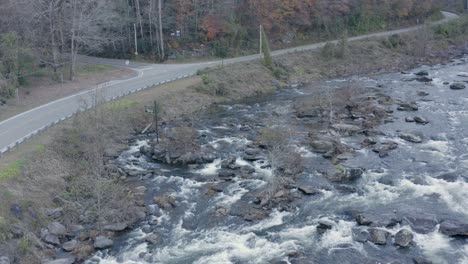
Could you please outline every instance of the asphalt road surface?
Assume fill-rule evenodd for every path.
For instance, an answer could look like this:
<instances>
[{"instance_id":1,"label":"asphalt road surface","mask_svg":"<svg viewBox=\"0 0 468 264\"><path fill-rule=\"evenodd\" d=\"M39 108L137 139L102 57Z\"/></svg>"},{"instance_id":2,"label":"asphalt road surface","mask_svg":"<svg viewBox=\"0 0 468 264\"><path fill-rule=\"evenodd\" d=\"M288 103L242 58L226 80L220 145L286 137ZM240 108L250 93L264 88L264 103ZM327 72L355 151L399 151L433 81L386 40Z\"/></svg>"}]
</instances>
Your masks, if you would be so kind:
<instances>
[{"instance_id":1,"label":"asphalt road surface","mask_svg":"<svg viewBox=\"0 0 468 264\"><path fill-rule=\"evenodd\" d=\"M90 105L97 94L107 100L112 100L130 93L150 87L165 82L193 75L200 69L221 64L221 61L216 61L200 63L184 64L149 64L129 62L121 60L107 59L83 56L80 56L79 60L84 62L130 68L136 71L138 75L129 79L112 81L68 97L57 100L25 112L1 122L0 123L0 157L5 152L36 134L45 130L51 125L62 121L71 116L78 111L86 109ZM373 37L388 36L394 34L409 32L417 29L422 26L415 26L415 27L383 32L375 33L349 38L349 41L358 40ZM276 56L292 52L317 49L323 47L326 43L324 42L281 50L273 51L271 55ZM228 63L243 62L258 59L260 55L252 55L243 57L224 60L224 63ZM443 12L445 18L435 23L438 24L445 23L458 17L455 13Z\"/></svg>"}]
</instances>

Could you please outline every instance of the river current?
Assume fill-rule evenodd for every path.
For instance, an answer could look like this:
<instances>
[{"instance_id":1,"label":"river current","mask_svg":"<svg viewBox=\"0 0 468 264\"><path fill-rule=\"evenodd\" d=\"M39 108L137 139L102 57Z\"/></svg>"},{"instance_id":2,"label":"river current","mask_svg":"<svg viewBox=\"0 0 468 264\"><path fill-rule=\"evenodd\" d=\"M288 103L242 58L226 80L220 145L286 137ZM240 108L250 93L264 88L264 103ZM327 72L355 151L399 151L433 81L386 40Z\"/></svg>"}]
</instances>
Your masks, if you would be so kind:
<instances>
[{"instance_id":1,"label":"river current","mask_svg":"<svg viewBox=\"0 0 468 264\"><path fill-rule=\"evenodd\" d=\"M116 264L155 263L179 264L186 263L279 263L412 263L416 257L443 264L468 263L468 239L461 237L450 237L440 232L440 223L447 218L468 223L468 90L451 90L445 82L468 82L468 59L457 59L445 65L423 66L408 73L395 73L364 77L356 76L346 80L332 80L314 83L307 86L281 90L270 96L251 102L220 106L201 117L194 123L203 144L212 146L219 154L214 162L198 166L179 167L159 163L139 154L140 147L148 144L148 140L142 137L120 156L119 163L126 168L150 172L153 176L140 182L145 185L149 216L138 228L117 236L113 248L98 253L86 263ZM361 146L362 136L345 137L340 140L355 150L339 166L365 168L363 176L344 191L327 180L320 172L333 165L320 154L314 153L306 143L307 134L313 125L295 117L292 103L298 98L311 95L322 89L336 89L350 84L363 89L377 89L394 99L392 121L380 124L376 129L382 132L374 138L378 141L391 140L398 143L398 148L390 152L387 157L381 158L370 149ZM257 130L271 122L287 126L294 132L292 141L304 160L305 170L298 179L297 185L315 186L320 192L312 196L301 195L296 189L296 200L290 204L290 210L273 209L265 219L249 221L235 215L219 213L219 209L232 212L244 204L251 204L256 191L266 185L273 172L262 160L250 161L243 159L243 151L255 138ZM389 222L400 218L392 224L383 224L379 226L392 236L402 229L410 230L414 235L412 245L406 248L395 246L390 237L385 246L357 239L356 233L367 228L356 223L354 212L362 212L376 221ZM235 163L255 169L251 178L239 178L226 182L216 177L222 161L232 155L237 156ZM153 197L168 193L174 197L177 205L173 210L163 210L154 204ZM396 111L399 101L415 101L420 109L416 112ZM418 144L403 140L399 136L404 131L423 135L423 142ZM428 71L433 82L408 81L413 74L422 70ZM422 231L410 219L434 221L435 228ZM410 115L424 116L430 123L425 125L404 121ZM214 182L223 182L223 191L207 194L208 186ZM160 237L158 244L150 244L145 239L149 229ZM324 220L332 226L323 232L316 228Z\"/></svg>"}]
</instances>

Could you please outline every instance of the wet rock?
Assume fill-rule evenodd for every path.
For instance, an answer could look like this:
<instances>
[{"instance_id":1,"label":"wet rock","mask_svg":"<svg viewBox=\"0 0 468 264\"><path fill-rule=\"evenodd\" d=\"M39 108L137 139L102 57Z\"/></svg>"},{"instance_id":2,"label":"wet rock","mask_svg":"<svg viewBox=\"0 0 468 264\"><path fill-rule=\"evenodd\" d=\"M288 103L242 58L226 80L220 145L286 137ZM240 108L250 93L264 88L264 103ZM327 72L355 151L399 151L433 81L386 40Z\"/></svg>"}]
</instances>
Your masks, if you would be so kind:
<instances>
[{"instance_id":1,"label":"wet rock","mask_svg":"<svg viewBox=\"0 0 468 264\"><path fill-rule=\"evenodd\" d=\"M447 220L443 222L442 222L440 226L440 232L448 236L464 236L464 237L468 236L468 224L467 222L463 222L456 220Z\"/></svg>"},{"instance_id":2,"label":"wet rock","mask_svg":"<svg viewBox=\"0 0 468 264\"><path fill-rule=\"evenodd\" d=\"M58 222L54 222L50 224L49 224L47 228L51 234L59 236L63 236L67 234L67 232L66 227Z\"/></svg>"},{"instance_id":3,"label":"wet rock","mask_svg":"<svg viewBox=\"0 0 468 264\"><path fill-rule=\"evenodd\" d=\"M332 229L335 224L334 222L327 220L321 219L323 220L319 220L317 227L316 226L318 232L323 233L327 231L328 230Z\"/></svg>"},{"instance_id":4,"label":"wet rock","mask_svg":"<svg viewBox=\"0 0 468 264\"><path fill-rule=\"evenodd\" d=\"M370 235L368 231L366 230L361 229L357 228L353 228L352 231L352 236L355 241L359 242L364 243L368 241Z\"/></svg>"},{"instance_id":5,"label":"wet rock","mask_svg":"<svg viewBox=\"0 0 468 264\"><path fill-rule=\"evenodd\" d=\"M461 90L466 88L466 85L462 83L458 83L460 82L456 83L452 83L454 84L450 85L450 89L455 90Z\"/></svg>"},{"instance_id":6,"label":"wet rock","mask_svg":"<svg viewBox=\"0 0 468 264\"><path fill-rule=\"evenodd\" d=\"M9 257L5 256L0 256L0 264L11 264L10 261Z\"/></svg>"},{"instance_id":7,"label":"wet rock","mask_svg":"<svg viewBox=\"0 0 468 264\"><path fill-rule=\"evenodd\" d=\"M396 233L394 243L399 246L402 247L408 247L411 243L414 237L413 233L410 231L406 229L403 229Z\"/></svg>"},{"instance_id":8,"label":"wet rock","mask_svg":"<svg viewBox=\"0 0 468 264\"><path fill-rule=\"evenodd\" d=\"M239 168L240 166L236 164L237 157L232 156L226 159L221 162L221 167L222 169L226 169L235 170Z\"/></svg>"},{"instance_id":9,"label":"wet rock","mask_svg":"<svg viewBox=\"0 0 468 264\"><path fill-rule=\"evenodd\" d=\"M153 228L149 225L146 225L142 226L142 232L146 234L148 234L152 232Z\"/></svg>"},{"instance_id":10,"label":"wet rock","mask_svg":"<svg viewBox=\"0 0 468 264\"><path fill-rule=\"evenodd\" d=\"M387 243L387 238L389 234L387 231L380 229L374 228L372 228L368 230L369 232L369 241L370 241L375 244L380 245L386 245Z\"/></svg>"},{"instance_id":11,"label":"wet rock","mask_svg":"<svg viewBox=\"0 0 468 264\"><path fill-rule=\"evenodd\" d=\"M340 171L331 176L328 176L329 180L333 182L341 182L339 183L345 182L349 182L354 181L362 177L363 173L364 173L364 169L360 168L342 168Z\"/></svg>"},{"instance_id":12,"label":"wet rock","mask_svg":"<svg viewBox=\"0 0 468 264\"><path fill-rule=\"evenodd\" d=\"M160 236L154 233L151 234L146 236L145 238L145 242L146 242L153 245L159 244L161 241L161 240Z\"/></svg>"},{"instance_id":13,"label":"wet rock","mask_svg":"<svg viewBox=\"0 0 468 264\"><path fill-rule=\"evenodd\" d=\"M402 139L412 143L421 143L423 142L423 138L422 136L411 133L402 133L398 136Z\"/></svg>"},{"instance_id":14,"label":"wet rock","mask_svg":"<svg viewBox=\"0 0 468 264\"><path fill-rule=\"evenodd\" d=\"M374 222L368 218L363 214L358 214L356 217L356 222L360 225L370 225Z\"/></svg>"},{"instance_id":15,"label":"wet rock","mask_svg":"<svg viewBox=\"0 0 468 264\"><path fill-rule=\"evenodd\" d=\"M103 236L97 236L94 242L94 248L99 250L101 249L105 249L113 246L114 242L110 239Z\"/></svg>"},{"instance_id":16,"label":"wet rock","mask_svg":"<svg viewBox=\"0 0 468 264\"><path fill-rule=\"evenodd\" d=\"M416 123L425 125L426 124L430 123L429 122L426 118L420 116L416 116L413 118Z\"/></svg>"},{"instance_id":17,"label":"wet rock","mask_svg":"<svg viewBox=\"0 0 468 264\"><path fill-rule=\"evenodd\" d=\"M403 102L398 104L400 105L397 108L398 111L418 111L419 109L418 104L417 106L416 102Z\"/></svg>"},{"instance_id":18,"label":"wet rock","mask_svg":"<svg viewBox=\"0 0 468 264\"><path fill-rule=\"evenodd\" d=\"M317 189L313 187L307 186L299 186L298 189L300 191L304 194L307 195L315 195L320 193L321 192Z\"/></svg>"},{"instance_id":19,"label":"wet rock","mask_svg":"<svg viewBox=\"0 0 468 264\"><path fill-rule=\"evenodd\" d=\"M416 120L412 117L406 117L405 120L405 122L412 123L416 122L414 121Z\"/></svg>"},{"instance_id":20,"label":"wet rock","mask_svg":"<svg viewBox=\"0 0 468 264\"><path fill-rule=\"evenodd\" d=\"M249 148L248 148L243 152L247 155L258 155L260 154L260 150L259 149Z\"/></svg>"},{"instance_id":21,"label":"wet rock","mask_svg":"<svg viewBox=\"0 0 468 264\"><path fill-rule=\"evenodd\" d=\"M154 198L155 203L162 209L166 210L171 209L176 207L176 203L175 198L167 194L160 196Z\"/></svg>"},{"instance_id":22,"label":"wet rock","mask_svg":"<svg viewBox=\"0 0 468 264\"><path fill-rule=\"evenodd\" d=\"M310 144L314 152L319 153L326 153L334 149L334 145L332 142L328 141L321 140L317 140L315 141L311 141Z\"/></svg>"},{"instance_id":23,"label":"wet rock","mask_svg":"<svg viewBox=\"0 0 468 264\"><path fill-rule=\"evenodd\" d=\"M418 233L422 234L426 234L431 232L435 230L438 223L434 216L422 214L416 214L418 215L407 216L402 219L406 222L411 226L412 230Z\"/></svg>"},{"instance_id":24,"label":"wet rock","mask_svg":"<svg viewBox=\"0 0 468 264\"><path fill-rule=\"evenodd\" d=\"M76 257L72 256L68 256L70 257L61 258L54 260L45 262L42 264L72 264L76 262Z\"/></svg>"},{"instance_id":25,"label":"wet rock","mask_svg":"<svg viewBox=\"0 0 468 264\"><path fill-rule=\"evenodd\" d=\"M114 223L116 224L105 225L102 230L114 232L119 232L123 231L128 228L128 225L125 223Z\"/></svg>"},{"instance_id":26,"label":"wet rock","mask_svg":"<svg viewBox=\"0 0 468 264\"><path fill-rule=\"evenodd\" d=\"M423 70L421 71L420 71L414 74L417 76L428 76L429 74L427 71Z\"/></svg>"},{"instance_id":27,"label":"wet rock","mask_svg":"<svg viewBox=\"0 0 468 264\"><path fill-rule=\"evenodd\" d=\"M76 240L72 240L67 242L62 245L62 249L68 252L73 252L76 247L78 243Z\"/></svg>"},{"instance_id":28,"label":"wet rock","mask_svg":"<svg viewBox=\"0 0 468 264\"><path fill-rule=\"evenodd\" d=\"M224 207L217 207L215 211L215 215L218 217L223 217L228 215L229 211L229 209Z\"/></svg>"},{"instance_id":29,"label":"wet rock","mask_svg":"<svg viewBox=\"0 0 468 264\"><path fill-rule=\"evenodd\" d=\"M416 80L420 82L432 82L433 80L432 78L425 76L419 76L421 77L417 77Z\"/></svg>"},{"instance_id":30,"label":"wet rock","mask_svg":"<svg viewBox=\"0 0 468 264\"><path fill-rule=\"evenodd\" d=\"M236 177L236 174L234 170L224 169L220 169L218 173L218 177L225 180L231 180Z\"/></svg>"},{"instance_id":31,"label":"wet rock","mask_svg":"<svg viewBox=\"0 0 468 264\"><path fill-rule=\"evenodd\" d=\"M460 179L460 175L457 173L450 172L438 176L435 178L441 179L448 182L455 182L459 180Z\"/></svg>"},{"instance_id":32,"label":"wet rock","mask_svg":"<svg viewBox=\"0 0 468 264\"><path fill-rule=\"evenodd\" d=\"M430 95L428 92L423 91L420 91L416 94L419 96L424 97Z\"/></svg>"},{"instance_id":33,"label":"wet rock","mask_svg":"<svg viewBox=\"0 0 468 264\"><path fill-rule=\"evenodd\" d=\"M255 168L251 167L252 166L245 165L240 168L240 171L242 175L249 175L255 173Z\"/></svg>"},{"instance_id":34,"label":"wet rock","mask_svg":"<svg viewBox=\"0 0 468 264\"><path fill-rule=\"evenodd\" d=\"M244 154L243 157L244 160L251 161L257 161L262 159L262 157L258 155L254 155Z\"/></svg>"},{"instance_id":35,"label":"wet rock","mask_svg":"<svg viewBox=\"0 0 468 264\"><path fill-rule=\"evenodd\" d=\"M384 142L378 146L373 149L373 153L374 152L378 153L379 157L382 158L387 157L391 151L397 148L398 148L398 144L396 142L390 141L386 141L388 142Z\"/></svg>"},{"instance_id":36,"label":"wet rock","mask_svg":"<svg viewBox=\"0 0 468 264\"><path fill-rule=\"evenodd\" d=\"M231 215L242 217L244 220L249 222L254 221L261 220L267 217L268 217L269 213L267 211L250 207L245 208L245 207L241 208L236 210L238 211L232 211L231 209ZM245 205L248 206L250 205Z\"/></svg>"}]
</instances>

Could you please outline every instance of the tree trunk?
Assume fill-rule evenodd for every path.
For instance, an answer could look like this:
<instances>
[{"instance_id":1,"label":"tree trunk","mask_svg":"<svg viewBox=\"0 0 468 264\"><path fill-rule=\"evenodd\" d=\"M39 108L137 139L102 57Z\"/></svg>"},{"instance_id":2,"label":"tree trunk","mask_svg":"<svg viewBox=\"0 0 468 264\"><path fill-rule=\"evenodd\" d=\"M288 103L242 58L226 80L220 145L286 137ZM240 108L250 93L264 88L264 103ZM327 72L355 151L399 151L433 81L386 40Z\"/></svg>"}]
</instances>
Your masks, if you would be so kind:
<instances>
[{"instance_id":1,"label":"tree trunk","mask_svg":"<svg viewBox=\"0 0 468 264\"><path fill-rule=\"evenodd\" d=\"M164 44L163 32L162 21L162 0L158 0L158 6L159 24L159 30L160 40L161 54L161 58L163 61L165 57Z\"/></svg>"},{"instance_id":2,"label":"tree trunk","mask_svg":"<svg viewBox=\"0 0 468 264\"><path fill-rule=\"evenodd\" d=\"M140 35L142 39L144 37L143 32L142 20L140 8L140 0L135 0L136 10L138 23L140 28Z\"/></svg>"}]
</instances>

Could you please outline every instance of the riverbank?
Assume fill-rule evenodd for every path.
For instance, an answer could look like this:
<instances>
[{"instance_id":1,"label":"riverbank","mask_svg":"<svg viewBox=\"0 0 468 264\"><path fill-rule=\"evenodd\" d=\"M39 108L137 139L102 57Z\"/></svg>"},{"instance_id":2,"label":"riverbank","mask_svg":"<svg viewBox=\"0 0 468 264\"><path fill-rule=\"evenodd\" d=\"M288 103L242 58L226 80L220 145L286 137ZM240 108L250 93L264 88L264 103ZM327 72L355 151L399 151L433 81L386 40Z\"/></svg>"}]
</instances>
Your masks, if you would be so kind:
<instances>
[{"instance_id":1,"label":"riverbank","mask_svg":"<svg viewBox=\"0 0 468 264\"><path fill-rule=\"evenodd\" d=\"M52 259L58 252L58 257L73 257L55 249L65 246L62 242L77 241L72 251L81 258L94 251L99 235L111 236L115 232L129 228L145 211L141 202L142 188L130 190L125 185L128 176L112 166L112 160L128 147L128 142L148 124L151 117L143 114L143 105L150 105L154 99L160 102L163 122L170 123L177 120L188 120L195 123L199 113L216 104L223 104L243 99L270 94L280 88L294 88L302 84L318 80L356 75L361 76L408 69L418 64L429 64L445 62L466 52L467 45L466 23L448 26L440 26L435 30L427 29L415 34L389 38L347 43L340 46L329 45L320 51L289 54L275 58L275 71L266 68L259 62L236 64L201 71L197 77L142 92L77 116L56 135L50 144L39 148L28 159L9 168L0 182L2 186L1 229L2 236L9 241L0 247L1 255L6 255L23 263L40 263L45 259ZM81 225L85 229L75 233L75 224ZM109 190L113 190L120 195L108 197ZM98 200L106 203L98 207L94 206ZM109 225L120 224L118 229ZM130 210L130 215L121 213ZM94 193L88 197L84 193ZM66 228L65 234L60 224ZM59 234L55 227L60 227Z\"/></svg>"}]
</instances>

